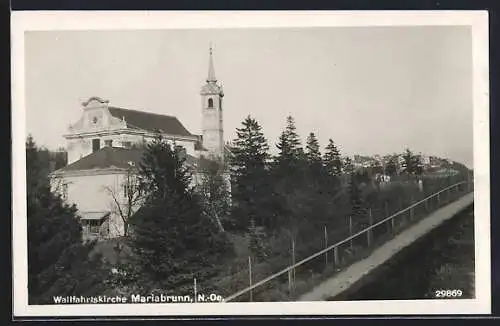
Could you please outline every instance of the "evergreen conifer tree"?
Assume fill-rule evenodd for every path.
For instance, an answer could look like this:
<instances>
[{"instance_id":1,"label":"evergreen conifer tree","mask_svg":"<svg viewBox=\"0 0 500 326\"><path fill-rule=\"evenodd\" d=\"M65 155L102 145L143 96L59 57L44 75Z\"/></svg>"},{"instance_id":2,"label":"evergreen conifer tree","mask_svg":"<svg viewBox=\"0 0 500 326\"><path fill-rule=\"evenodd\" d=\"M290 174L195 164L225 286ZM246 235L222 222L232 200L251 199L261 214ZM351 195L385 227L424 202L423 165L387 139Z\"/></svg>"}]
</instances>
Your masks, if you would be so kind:
<instances>
[{"instance_id":1,"label":"evergreen conifer tree","mask_svg":"<svg viewBox=\"0 0 500 326\"><path fill-rule=\"evenodd\" d=\"M184 291L191 286L193 274L200 280L214 273L217 265L230 248L224 234L219 231L216 223L203 214L200 200L190 185L191 177L191 172L185 164L185 158L159 135L152 143L148 144L139 168L139 174L140 186L147 195L146 202L130 220L133 226L132 239L132 248L136 255L137 260L147 278L157 287Z\"/></svg>"},{"instance_id":2,"label":"evergreen conifer tree","mask_svg":"<svg viewBox=\"0 0 500 326\"><path fill-rule=\"evenodd\" d=\"M312 132L308 135L306 143L306 155L308 159L308 160L311 164L320 163L322 158L321 157L320 148L319 143L314 133Z\"/></svg>"},{"instance_id":3,"label":"evergreen conifer tree","mask_svg":"<svg viewBox=\"0 0 500 326\"><path fill-rule=\"evenodd\" d=\"M300 145L301 144L300 139L296 131L295 120L289 115L286 119L286 125L285 129L281 134L278 142L276 145L279 151L279 152L276 158L277 169L284 174L290 176L290 173L298 173L298 169L300 166L301 161L304 157L304 152Z\"/></svg>"},{"instance_id":4,"label":"evergreen conifer tree","mask_svg":"<svg viewBox=\"0 0 500 326\"><path fill-rule=\"evenodd\" d=\"M331 138L329 141L325 149L325 153L324 158L325 166L327 170L330 175L338 177L342 174L342 160L339 149L335 144Z\"/></svg>"},{"instance_id":5,"label":"evergreen conifer tree","mask_svg":"<svg viewBox=\"0 0 500 326\"><path fill-rule=\"evenodd\" d=\"M404 172L408 174L413 174L415 170L415 158L411 150L407 148L403 154L403 158L402 167Z\"/></svg>"},{"instance_id":6,"label":"evergreen conifer tree","mask_svg":"<svg viewBox=\"0 0 500 326\"><path fill-rule=\"evenodd\" d=\"M323 171L322 160L319 143L314 133L311 132L307 137L306 146L306 151L305 155L306 155L309 168L310 175L311 175L314 181L318 182L323 176Z\"/></svg>"},{"instance_id":7,"label":"evergreen conifer tree","mask_svg":"<svg viewBox=\"0 0 500 326\"><path fill-rule=\"evenodd\" d=\"M247 230L250 225L250 221L254 218L256 225L270 225L269 214L266 208L269 202L271 193L267 163L269 147L262 131L262 128L254 118L248 116L242 123L242 127L236 129L237 137L233 142L232 153L230 159L232 185L231 187L232 191L231 196L233 204L233 210L234 218L240 230Z\"/></svg>"},{"instance_id":8,"label":"evergreen conifer tree","mask_svg":"<svg viewBox=\"0 0 500 326\"><path fill-rule=\"evenodd\" d=\"M307 219L310 218L311 191L317 187L312 186L307 174L307 157L301 145L300 139L297 133L294 119L290 115L286 119L286 125L278 140L277 147L279 152L275 158L272 172L274 191L273 200L276 215L279 225L283 228L287 229L293 237L297 235L298 231Z\"/></svg>"},{"instance_id":9,"label":"evergreen conifer tree","mask_svg":"<svg viewBox=\"0 0 500 326\"><path fill-rule=\"evenodd\" d=\"M109 272L103 268L99 255L90 256L94 243L82 243L82 228L76 207L65 203L60 195L51 191L44 159L38 155L40 151L30 135L26 142L27 201L28 247L28 284L29 304L35 304L54 303L53 296L84 295L95 295L104 290L102 285Z\"/></svg>"},{"instance_id":10,"label":"evergreen conifer tree","mask_svg":"<svg viewBox=\"0 0 500 326\"><path fill-rule=\"evenodd\" d=\"M348 175L350 176L351 175L354 173L354 167L352 161L349 157L345 157L343 161L343 172Z\"/></svg>"}]
</instances>

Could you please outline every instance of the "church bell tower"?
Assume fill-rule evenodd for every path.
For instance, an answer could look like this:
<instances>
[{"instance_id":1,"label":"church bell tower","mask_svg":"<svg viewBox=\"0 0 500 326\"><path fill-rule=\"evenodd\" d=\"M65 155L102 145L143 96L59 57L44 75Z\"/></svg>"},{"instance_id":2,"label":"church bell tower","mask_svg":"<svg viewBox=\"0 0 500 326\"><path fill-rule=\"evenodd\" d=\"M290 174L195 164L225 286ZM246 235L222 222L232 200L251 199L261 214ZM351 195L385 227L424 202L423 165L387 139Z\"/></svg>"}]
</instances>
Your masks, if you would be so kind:
<instances>
[{"instance_id":1,"label":"church bell tower","mask_svg":"<svg viewBox=\"0 0 500 326\"><path fill-rule=\"evenodd\" d=\"M218 84L216 79L213 61L212 46L209 47L209 63L208 76L206 82L202 87L201 91L202 105L202 125L203 145L209 152L208 156L214 159L218 159L223 160L224 149L223 130L223 100L224 94L221 85Z\"/></svg>"}]
</instances>

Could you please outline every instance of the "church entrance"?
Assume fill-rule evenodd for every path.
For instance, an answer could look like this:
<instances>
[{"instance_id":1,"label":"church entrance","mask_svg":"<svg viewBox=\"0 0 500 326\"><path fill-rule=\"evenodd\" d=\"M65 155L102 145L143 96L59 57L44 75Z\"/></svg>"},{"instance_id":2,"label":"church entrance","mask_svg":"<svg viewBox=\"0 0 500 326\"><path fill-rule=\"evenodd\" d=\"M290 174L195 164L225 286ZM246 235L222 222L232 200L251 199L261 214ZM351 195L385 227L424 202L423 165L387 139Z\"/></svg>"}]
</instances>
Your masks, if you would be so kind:
<instances>
[{"instance_id":1,"label":"church entrance","mask_svg":"<svg viewBox=\"0 0 500 326\"><path fill-rule=\"evenodd\" d=\"M99 150L100 148L100 139L93 139L92 142L92 152L95 152Z\"/></svg>"}]
</instances>

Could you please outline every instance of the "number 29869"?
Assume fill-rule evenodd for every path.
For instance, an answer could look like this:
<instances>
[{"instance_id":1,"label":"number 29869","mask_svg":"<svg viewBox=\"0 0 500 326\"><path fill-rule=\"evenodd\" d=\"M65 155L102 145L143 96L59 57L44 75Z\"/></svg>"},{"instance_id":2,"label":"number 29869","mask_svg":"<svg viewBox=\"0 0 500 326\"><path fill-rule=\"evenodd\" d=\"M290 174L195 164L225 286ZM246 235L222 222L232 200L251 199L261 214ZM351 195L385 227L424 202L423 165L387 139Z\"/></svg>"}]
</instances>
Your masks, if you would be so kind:
<instances>
[{"instance_id":1,"label":"number 29869","mask_svg":"<svg viewBox=\"0 0 500 326\"><path fill-rule=\"evenodd\" d=\"M463 295L463 291L459 289L437 289L439 290L435 290L434 293L435 298L458 298L462 296Z\"/></svg>"}]
</instances>

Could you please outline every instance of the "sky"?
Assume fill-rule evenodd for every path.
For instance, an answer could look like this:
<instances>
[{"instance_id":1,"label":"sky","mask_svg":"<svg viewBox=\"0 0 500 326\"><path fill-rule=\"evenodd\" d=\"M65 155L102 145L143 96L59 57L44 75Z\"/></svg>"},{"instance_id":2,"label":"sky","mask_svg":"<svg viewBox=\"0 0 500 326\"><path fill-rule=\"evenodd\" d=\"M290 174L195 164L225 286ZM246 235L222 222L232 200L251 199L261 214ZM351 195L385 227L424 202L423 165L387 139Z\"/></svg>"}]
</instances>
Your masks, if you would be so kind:
<instances>
[{"instance_id":1,"label":"sky","mask_svg":"<svg viewBox=\"0 0 500 326\"><path fill-rule=\"evenodd\" d=\"M25 82L27 133L32 135L38 144L53 149L66 145L63 136L69 124L77 121L82 113L81 102L94 95L106 99L114 106L176 116L192 134L200 134L202 117L200 90L208 74L209 44L213 45L215 73L224 90L224 137L227 142L234 139L236 130L246 116L252 115L261 125L272 152L276 152L276 143L288 115L295 117L297 130L303 141L311 131L316 134L323 149L330 137L337 144L343 154L382 155L403 151L406 147L423 154L449 158L473 167L472 33L467 26L282 28L98 31L31 31L25 33Z\"/></svg>"}]
</instances>

